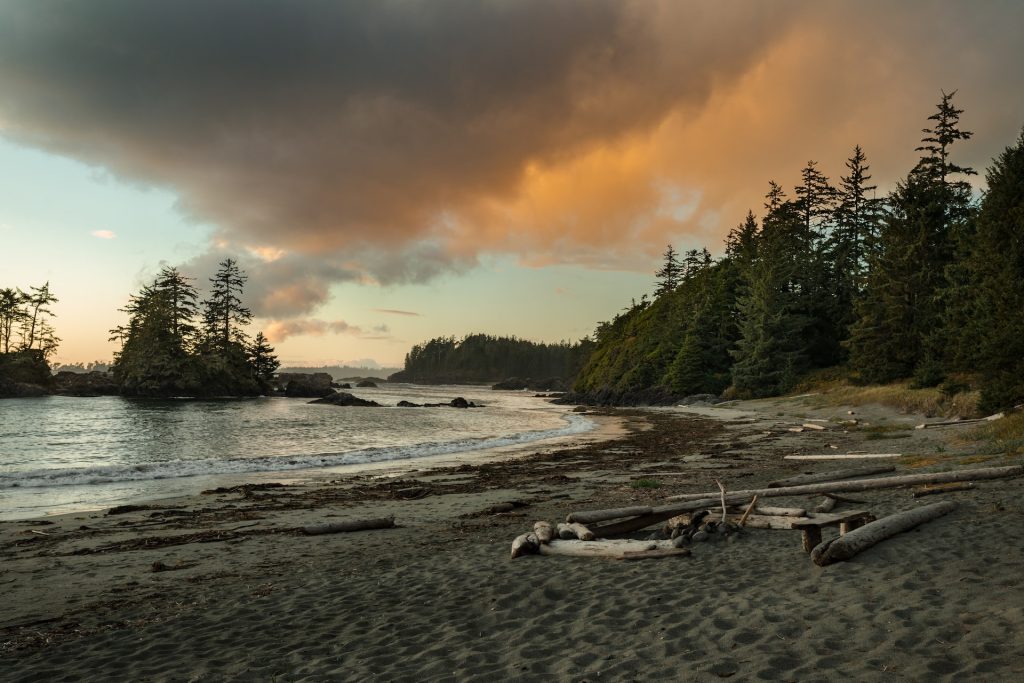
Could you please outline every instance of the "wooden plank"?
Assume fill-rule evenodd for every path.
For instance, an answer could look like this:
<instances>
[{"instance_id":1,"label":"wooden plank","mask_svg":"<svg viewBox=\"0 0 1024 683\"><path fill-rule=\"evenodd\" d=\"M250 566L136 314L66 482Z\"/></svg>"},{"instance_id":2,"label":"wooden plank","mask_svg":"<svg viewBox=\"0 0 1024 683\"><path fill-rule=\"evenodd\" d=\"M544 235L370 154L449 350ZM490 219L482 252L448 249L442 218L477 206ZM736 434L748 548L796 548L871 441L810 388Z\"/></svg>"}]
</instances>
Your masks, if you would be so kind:
<instances>
[{"instance_id":1,"label":"wooden plank","mask_svg":"<svg viewBox=\"0 0 1024 683\"><path fill-rule=\"evenodd\" d=\"M900 457L903 454L896 453L892 454L824 454L802 455L787 455L782 459L791 460L819 461L836 460L873 459L895 458Z\"/></svg>"},{"instance_id":2,"label":"wooden plank","mask_svg":"<svg viewBox=\"0 0 1024 683\"><path fill-rule=\"evenodd\" d=\"M786 486L807 484L828 481L834 481L864 477L896 471L895 466L887 465L873 465L799 475L778 480L769 483L767 487L774 488Z\"/></svg>"}]
</instances>

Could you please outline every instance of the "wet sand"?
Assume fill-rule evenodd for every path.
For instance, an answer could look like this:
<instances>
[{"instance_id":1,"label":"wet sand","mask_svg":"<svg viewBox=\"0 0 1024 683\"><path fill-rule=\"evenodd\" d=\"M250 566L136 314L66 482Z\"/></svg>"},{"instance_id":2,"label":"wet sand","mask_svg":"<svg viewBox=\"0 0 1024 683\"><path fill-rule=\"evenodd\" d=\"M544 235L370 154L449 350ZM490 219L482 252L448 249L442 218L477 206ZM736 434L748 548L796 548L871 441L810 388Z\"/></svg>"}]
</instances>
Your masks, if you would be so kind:
<instances>
[{"instance_id":1,"label":"wet sand","mask_svg":"<svg viewBox=\"0 0 1024 683\"><path fill-rule=\"evenodd\" d=\"M871 681L1018 680L1024 673L1024 534L1020 479L980 482L976 489L916 501L905 488L856 494L876 516L947 498L961 504L954 513L878 545L849 561L819 569L807 558L797 531L751 530L730 542L694 544L690 557L633 562L547 557L508 558L510 540L540 519L558 521L572 510L661 502L669 494L715 490L715 478L733 489L756 487L781 476L846 467L852 463L785 461L784 454L857 451L906 453L896 463L899 473L1010 464L957 438L966 427L909 430L924 417L899 415L878 406L848 410L806 398L737 403L724 407L601 411L607 438L437 467L333 474L328 481L253 485L161 502L121 514L88 513L0 524L0 679L15 681L198 681L686 680ZM300 525L394 514L398 528L323 536L302 536ZM772 498L772 505L814 506L817 498ZM504 501L518 504L510 513L488 511ZM811 420L825 430L787 431ZM659 483L656 488L634 488L639 478Z\"/></svg>"}]
</instances>

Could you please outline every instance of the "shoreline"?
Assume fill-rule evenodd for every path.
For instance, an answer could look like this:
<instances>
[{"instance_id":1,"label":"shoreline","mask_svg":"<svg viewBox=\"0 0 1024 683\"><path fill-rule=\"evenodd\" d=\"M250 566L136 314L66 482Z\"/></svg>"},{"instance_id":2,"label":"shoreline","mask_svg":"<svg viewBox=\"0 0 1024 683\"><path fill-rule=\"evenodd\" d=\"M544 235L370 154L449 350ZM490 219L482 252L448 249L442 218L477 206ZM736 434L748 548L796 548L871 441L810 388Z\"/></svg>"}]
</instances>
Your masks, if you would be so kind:
<instances>
[{"instance_id":1,"label":"shoreline","mask_svg":"<svg viewBox=\"0 0 1024 683\"><path fill-rule=\"evenodd\" d=\"M735 542L694 545L692 557L640 562L538 557L508 560L509 542L537 519L558 520L571 510L658 503L674 493L714 490L716 478L732 489L755 487L781 475L833 469L836 464L783 461L783 454L830 449L905 452L897 467L908 471L1007 464L1005 458L981 455L952 431L903 429L919 419L878 407L856 407L859 419L887 428L877 431L842 428L845 408L803 399L776 399L727 406L593 411L624 430L616 438L442 468L343 475L323 481L277 487L248 486L196 495L117 515L87 514L0 524L1 580L10 608L0 625L0 677L12 680L250 680L550 680L639 679L831 681L842 675L858 680L1011 680L1024 671L1024 587L1017 571L1024 556L1024 516L1018 479L983 482L973 491L943 495L961 505L955 513L892 539L845 563L819 569L808 560L796 531L751 530ZM398 528L308 538L293 531L303 524L394 515ZM904 489L863 493L873 513L880 515L918 505ZM790 426L817 419L828 428L794 433ZM805 498L779 499L779 504L814 504ZM515 501L512 511L495 513L494 505ZM635 487L638 479L659 481L655 488Z\"/></svg>"}]
</instances>

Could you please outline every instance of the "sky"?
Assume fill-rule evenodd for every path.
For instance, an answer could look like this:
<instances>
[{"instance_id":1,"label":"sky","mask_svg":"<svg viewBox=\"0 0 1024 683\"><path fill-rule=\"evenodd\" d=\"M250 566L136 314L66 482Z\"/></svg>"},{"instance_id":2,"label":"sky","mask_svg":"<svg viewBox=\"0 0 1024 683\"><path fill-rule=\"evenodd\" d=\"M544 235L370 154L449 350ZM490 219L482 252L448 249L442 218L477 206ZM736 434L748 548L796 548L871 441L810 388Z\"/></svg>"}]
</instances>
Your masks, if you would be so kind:
<instances>
[{"instance_id":1,"label":"sky","mask_svg":"<svg viewBox=\"0 0 1024 683\"><path fill-rule=\"evenodd\" d=\"M62 362L109 360L108 330L125 321L118 309L164 265L176 265L202 285L225 256L237 258L249 276L245 300L287 364L327 364L356 360L399 366L409 346L436 336L488 332L545 341L578 340L652 288L665 245L721 251L722 238L752 209L758 214L770 179L791 191L808 160L836 181L855 143L863 147L881 193L913 167L918 139L943 91L955 91L963 126L975 135L953 152L956 162L983 170L1024 126L1024 2L911 0L899 2L618 0L380 1L180 0L176 2L0 0L0 288L51 283Z\"/></svg>"}]
</instances>

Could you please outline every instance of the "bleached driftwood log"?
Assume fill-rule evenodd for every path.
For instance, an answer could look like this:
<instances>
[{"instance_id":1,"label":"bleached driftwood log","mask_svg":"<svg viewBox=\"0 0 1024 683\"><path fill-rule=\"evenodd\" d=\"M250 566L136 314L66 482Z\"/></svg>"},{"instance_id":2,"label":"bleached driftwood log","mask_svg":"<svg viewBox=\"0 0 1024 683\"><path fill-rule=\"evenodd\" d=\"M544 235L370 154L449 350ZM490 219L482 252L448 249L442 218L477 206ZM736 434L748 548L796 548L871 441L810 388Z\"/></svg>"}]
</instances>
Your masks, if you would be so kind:
<instances>
[{"instance_id":1,"label":"bleached driftwood log","mask_svg":"<svg viewBox=\"0 0 1024 683\"><path fill-rule=\"evenodd\" d=\"M308 535L315 535L328 534L386 528L390 528L395 526L393 517L343 521L309 525L302 527L303 532Z\"/></svg>"},{"instance_id":2,"label":"bleached driftwood log","mask_svg":"<svg viewBox=\"0 0 1024 683\"><path fill-rule=\"evenodd\" d=\"M534 525L534 533L540 543L549 543L554 537L554 530L551 525L551 524L546 521L537 521Z\"/></svg>"},{"instance_id":3,"label":"bleached driftwood log","mask_svg":"<svg viewBox=\"0 0 1024 683\"><path fill-rule=\"evenodd\" d=\"M571 523L576 523L587 524L621 518L640 516L651 512L651 506L637 506L631 507L618 508L590 511L574 512L569 513L566 518L566 522Z\"/></svg>"},{"instance_id":4,"label":"bleached driftwood log","mask_svg":"<svg viewBox=\"0 0 1024 683\"><path fill-rule=\"evenodd\" d=\"M895 467L880 465L842 469L826 472L798 475L770 482L767 486L771 488L776 488L788 486L858 478L891 472L895 471Z\"/></svg>"},{"instance_id":5,"label":"bleached driftwood log","mask_svg":"<svg viewBox=\"0 0 1024 683\"><path fill-rule=\"evenodd\" d=\"M980 468L875 478L828 482L796 486L736 491L730 494L730 498L735 496L737 501L757 495L764 497L798 495L840 492L849 492L898 487L919 484L933 484L975 480L995 479L1018 476L1024 473L1024 466L1005 466L1001 467ZM703 499L714 499L715 493L702 493L698 494L682 494L668 497L669 500L685 501Z\"/></svg>"},{"instance_id":6,"label":"bleached driftwood log","mask_svg":"<svg viewBox=\"0 0 1024 683\"><path fill-rule=\"evenodd\" d=\"M782 459L791 460L821 461L832 460L880 459L893 458L901 457L902 454L897 453L873 454L868 454L826 454L804 455L787 455Z\"/></svg>"},{"instance_id":7,"label":"bleached driftwood log","mask_svg":"<svg viewBox=\"0 0 1024 683\"><path fill-rule=\"evenodd\" d=\"M778 516L801 517L806 516L807 512L804 508L775 507L769 506L763 506L757 505L753 511L753 514L773 516Z\"/></svg>"},{"instance_id":8,"label":"bleached driftwood log","mask_svg":"<svg viewBox=\"0 0 1024 683\"><path fill-rule=\"evenodd\" d=\"M916 498L932 495L969 490L976 488L973 483L968 482L943 486L939 486L921 489L913 492L913 497Z\"/></svg>"},{"instance_id":9,"label":"bleached driftwood log","mask_svg":"<svg viewBox=\"0 0 1024 683\"><path fill-rule=\"evenodd\" d=\"M956 426L970 424L976 424L984 422L989 422L1001 419L1006 415L1001 412L999 413L982 418L946 421L920 424L914 428L918 430L944 426Z\"/></svg>"},{"instance_id":10,"label":"bleached driftwood log","mask_svg":"<svg viewBox=\"0 0 1024 683\"><path fill-rule=\"evenodd\" d=\"M511 558L514 559L520 556L530 554L536 554L541 545L534 533L520 535L513 540L511 548Z\"/></svg>"},{"instance_id":11,"label":"bleached driftwood log","mask_svg":"<svg viewBox=\"0 0 1024 683\"><path fill-rule=\"evenodd\" d=\"M612 539L585 542L568 540L557 540L545 545L541 545L539 549L540 554L552 556L595 557L607 557L623 559L626 553L637 553L654 551L681 550L674 547L671 541L642 541L626 539ZM688 553L671 553L675 555L684 555Z\"/></svg>"},{"instance_id":12,"label":"bleached driftwood log","mask_svg":"<svg viewBox=\"0 0 1024 683\"><path fill-rule=\"evenodd\" d=\"M815 564L822 566L849 559L861 552L895 535L918 526L923 523L952 512L957 504L949 500L906 511L882 518L851 531L829 542L819 544L811 551L811 557Z\"/></svg>"},{"instance_id":13,"label":"bleached driftwood log","mask_svg":"<svg viewBox=\"0 0 1024 683\"><path fill-rule=\"evenodd\" d=\"M560 539L565 540L577 539L585 541L593 541L596 537L595 533L585 525L578 523L559 523L557 526L557 534Z\"/></svg>"},{"instance_id":14,"label":"bleached driftwood log","mask_svg":"<svg viewBox=\"0 0 1024 683\"><path fill-rule=\"evenodd\" d=\"M822 513L826 513L833 510L838 502L836 498L826 496L822 500L815 508L815 512Z\"/></svg>"}]
</instances>

